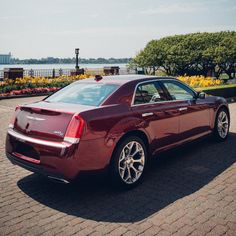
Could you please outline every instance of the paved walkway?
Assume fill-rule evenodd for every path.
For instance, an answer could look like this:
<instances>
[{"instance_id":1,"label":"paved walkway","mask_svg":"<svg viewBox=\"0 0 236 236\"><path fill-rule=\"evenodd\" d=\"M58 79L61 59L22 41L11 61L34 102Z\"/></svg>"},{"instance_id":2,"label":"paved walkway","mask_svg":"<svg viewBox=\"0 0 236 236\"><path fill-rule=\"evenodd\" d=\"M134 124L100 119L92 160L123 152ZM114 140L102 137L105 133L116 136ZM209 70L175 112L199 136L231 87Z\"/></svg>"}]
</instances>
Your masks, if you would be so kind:
<instances>
[{"instance_id":1,"label":"paved walkway","mask_svg":"<svg viewBox=\"0 0 236 236\"><path fill-rule=\"evenodd\" d=\"M7 124L16 104L36 100L41 98L0 100L0 235L73 235L144 235L213 235L236 235L236 107L236 103L230 105L232 125L230 130L231 134L226 143L216 143L208 138L186 146L174 151L162 155L160 159L152 162L150 169L143 182L139 187L127 192L116 192L110 188L103 176L86 176L80 179L75 185L63 185L54 183L12 164L6 159L4 152L4 143Z\"/></svg>"}]
</instances>

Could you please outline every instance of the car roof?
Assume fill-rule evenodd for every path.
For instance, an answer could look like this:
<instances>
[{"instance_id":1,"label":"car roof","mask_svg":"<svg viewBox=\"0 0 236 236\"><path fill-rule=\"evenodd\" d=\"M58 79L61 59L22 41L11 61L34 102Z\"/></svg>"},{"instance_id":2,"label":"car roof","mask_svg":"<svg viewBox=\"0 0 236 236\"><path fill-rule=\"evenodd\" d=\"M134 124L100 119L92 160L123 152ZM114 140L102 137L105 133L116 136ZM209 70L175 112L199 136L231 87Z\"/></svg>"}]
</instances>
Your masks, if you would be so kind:
<instances>
[{"instance_id":1,"label":"car roof","mask_svg":"<svg viewBox=\"0 0 236 236\"><path fill-rule=\"evenodd\" d=\"M98 80L95 80L95 78L91 78L83 80L80 80L80 82L89 82L104 83L115 84L122 85L128 82L135 81L143 81L153 79L176 79L172 77L164 77L148 75L139 75L135 74L133 75L120 75L106 76L102 76L102 78Z\"/></svg>"}]
</instances>

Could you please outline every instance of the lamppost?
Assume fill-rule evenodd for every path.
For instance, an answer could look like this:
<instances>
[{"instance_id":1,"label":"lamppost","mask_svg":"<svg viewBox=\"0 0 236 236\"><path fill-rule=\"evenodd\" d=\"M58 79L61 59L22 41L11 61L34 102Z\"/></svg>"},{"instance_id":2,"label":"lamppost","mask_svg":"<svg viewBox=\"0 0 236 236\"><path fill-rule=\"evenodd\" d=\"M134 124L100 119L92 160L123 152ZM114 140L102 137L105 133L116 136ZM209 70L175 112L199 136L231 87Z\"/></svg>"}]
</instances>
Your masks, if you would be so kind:
<instances>
[{"instance_id":1,"label":"lamppost","mask_svg":"<svg viewBox=\"0 0 236 236\"><path fill-rule=\"evenodd\" d=\"M76 68L76 72L77 74L79 70L78 61L79 50L81 49L77 48L75 49L76 59L76 63L75 70Z\"/></svg>"}]
</instances>

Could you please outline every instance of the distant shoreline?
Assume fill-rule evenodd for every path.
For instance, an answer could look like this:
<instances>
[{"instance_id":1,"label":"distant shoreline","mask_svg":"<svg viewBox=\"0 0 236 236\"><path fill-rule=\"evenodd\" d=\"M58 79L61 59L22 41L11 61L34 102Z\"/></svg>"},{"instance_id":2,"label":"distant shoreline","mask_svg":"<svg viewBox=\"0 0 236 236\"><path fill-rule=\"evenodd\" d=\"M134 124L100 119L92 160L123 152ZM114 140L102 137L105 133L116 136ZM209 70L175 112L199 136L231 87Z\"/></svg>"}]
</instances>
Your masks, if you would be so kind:
<instances>
[{"instance_id":1,"label":"distant shoreline","mask_svg":"<svg viewBox=\"0 0 236 236\"><path fill-rule=\"evenodd\" d=\"M64 58L46 57L48 58L34 59L36 58L25 59L11 58L10 63L13 64L75 64L76 62L76 58ZM99 57L101 58L79 58L79 64L124 64L122 63L127 64L133 59L131 58L103 58Z\"/></svg>"},{"instance_id":2,"label":"distant shoreline","mask_svg":"<svg viewBox=\"0 0 236 236\"><path fill-rule=\"evenodd\" d=\"M60 64L64 65L65 64L70 65L68 64L73 65L75 65L75 63L61 63L57 62L59 63L20 63L4 64L0 64L0 66L16 65L45 65L43 64L47 65L51 65ZM98 64L102 65L107 64L111 65L116 64L129 64L127 63L114 63L110 62L104 63L100 62L102 63L95 63L89 62L91 63L79 63L79 65Z\"/></svg>"}]
</instances>

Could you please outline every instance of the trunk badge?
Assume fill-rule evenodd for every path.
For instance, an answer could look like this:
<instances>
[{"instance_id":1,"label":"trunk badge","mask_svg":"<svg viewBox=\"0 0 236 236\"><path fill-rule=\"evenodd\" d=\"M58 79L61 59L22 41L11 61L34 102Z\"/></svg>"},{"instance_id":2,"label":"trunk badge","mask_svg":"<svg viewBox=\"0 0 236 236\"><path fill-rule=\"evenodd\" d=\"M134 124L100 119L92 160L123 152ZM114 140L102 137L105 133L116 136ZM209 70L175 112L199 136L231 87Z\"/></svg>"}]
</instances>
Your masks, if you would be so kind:
<instances>
[{"instance_id":1,"label":"trunk badge","mask_svg":"<svg viewBox=\"0 0 236 236\"><path fill-rule=\"evenodd\" d=\"M53 133L58 135L63 136L63 132L59 131L53 131Z\"/></svg>"}]
</instances>

